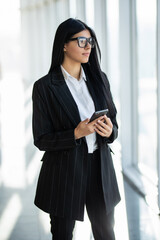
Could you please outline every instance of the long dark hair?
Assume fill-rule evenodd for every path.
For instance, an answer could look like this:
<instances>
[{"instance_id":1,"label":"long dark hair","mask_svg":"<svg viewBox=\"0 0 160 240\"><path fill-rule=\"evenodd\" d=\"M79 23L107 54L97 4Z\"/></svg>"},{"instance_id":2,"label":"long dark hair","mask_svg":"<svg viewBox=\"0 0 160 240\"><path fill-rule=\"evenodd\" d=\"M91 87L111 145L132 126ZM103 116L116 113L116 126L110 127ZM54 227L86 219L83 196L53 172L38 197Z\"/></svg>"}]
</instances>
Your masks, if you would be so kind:
<instances>
[{"instance_id":1,"label":"long dark hair","mask_svg":"<svg viewBox=\"0 0 160 240\"><path fill-rule=\"evenodd\" d=\"M62 64L64 57L64 44L68 42L71 37L77 33L87 29L88 30L95 41L95 46L92 50L90 55L89 60L87 63L83 63L82 65L85 71L91 79L95 92L100 99L101 101L102 108L104 108L108 107L111 116L115 116L116 112L115 106L113 102L109 87L109 83L106 77L102 72L100 67L101 53L99 45L94 30L90 28L87 24L77 19L70 18L65 21L61 23L57 29L53 45L52 56L51 65L49 71L49 73L53 72L55 68L56 68Z\"/></svg>"}]
</instances>

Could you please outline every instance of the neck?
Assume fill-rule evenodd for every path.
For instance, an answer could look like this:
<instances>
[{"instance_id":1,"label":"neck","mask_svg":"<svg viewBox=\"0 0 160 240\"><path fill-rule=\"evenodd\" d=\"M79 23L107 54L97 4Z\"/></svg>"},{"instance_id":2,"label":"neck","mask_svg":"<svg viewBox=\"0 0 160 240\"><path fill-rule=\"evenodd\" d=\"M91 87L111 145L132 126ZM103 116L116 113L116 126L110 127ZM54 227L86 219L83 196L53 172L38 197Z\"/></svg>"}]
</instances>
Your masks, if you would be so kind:
<instances>
[{"instance_id":1,"label":"neck","mask_svg":"<svg viewBox=\"0 0 160 240\"><path fill-rule=\"evenodd\" d=\"M78 80L80 79L81 69L81 64L79 63L73 63L75 64L71 63L73 64L64 61L62 64L62 65L64 68L70 75Z\"/></svg>"}]
</instances>

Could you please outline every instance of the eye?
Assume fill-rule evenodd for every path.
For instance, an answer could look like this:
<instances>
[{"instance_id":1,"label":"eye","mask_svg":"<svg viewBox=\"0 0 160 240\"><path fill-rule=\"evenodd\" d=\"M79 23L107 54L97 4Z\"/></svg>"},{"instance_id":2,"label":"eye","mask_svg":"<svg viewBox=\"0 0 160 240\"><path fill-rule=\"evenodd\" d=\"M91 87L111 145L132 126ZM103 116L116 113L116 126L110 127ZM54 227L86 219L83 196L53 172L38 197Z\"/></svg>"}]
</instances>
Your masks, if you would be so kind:
<instances>
[{"instance_id":1,"label":"eye","mask_svg":"<svg viewBox=\"0 0 160 240\"><path fill-rule=\"evenodd\" d=\"M79 41L82 45L83 44L86 42L86 39L84 38L80 38Z\"/></svg>"}]
</instances>

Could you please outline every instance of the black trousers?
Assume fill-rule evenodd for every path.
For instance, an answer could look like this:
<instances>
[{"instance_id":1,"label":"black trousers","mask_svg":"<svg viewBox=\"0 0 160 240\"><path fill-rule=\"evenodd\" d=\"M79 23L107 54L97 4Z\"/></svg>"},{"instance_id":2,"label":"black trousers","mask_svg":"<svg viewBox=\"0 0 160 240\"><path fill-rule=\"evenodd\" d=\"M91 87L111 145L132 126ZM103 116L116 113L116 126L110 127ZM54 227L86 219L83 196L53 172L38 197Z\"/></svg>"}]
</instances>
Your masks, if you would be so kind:
<instances>
[{"instance_id":1,"label":"black trousers","mask_svg":"<svg viewBox=\"0 0 160 240\"><path fill-rule=\"evenodd\" d=\"M86 207L89 219L90 219L93 235L95 240L115 240L114 229L113 231L114 225L114 211L107 215L106 212L103 194L100 170L100 164L99 151L97 150L92 154L88 154L88 168L86 196ZM61 218L50 215L51 223L51 232L53 237L52 240L72 240L72 233L74 228L75 222L75 220L68 219L64 218Z\"/></svg>"}]
</instances>

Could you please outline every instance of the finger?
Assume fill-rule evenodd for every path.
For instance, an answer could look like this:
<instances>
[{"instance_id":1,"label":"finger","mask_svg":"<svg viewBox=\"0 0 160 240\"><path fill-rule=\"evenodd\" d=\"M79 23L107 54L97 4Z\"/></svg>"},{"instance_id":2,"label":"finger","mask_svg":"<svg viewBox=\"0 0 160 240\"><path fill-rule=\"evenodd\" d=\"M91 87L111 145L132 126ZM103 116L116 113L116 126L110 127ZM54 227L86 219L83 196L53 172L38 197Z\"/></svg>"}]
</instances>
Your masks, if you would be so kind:
<instances>
[{"instance_id":1,"label":"finger","mask_svg":"<svg viewBox=\"0 0 160 240\"><path fill-rule=\"evenodd\" d=\"M110 136L112 132L112 130L106 131L102 128L103 129L101 129L97 127L96 126L95 130L98 134L104 137L110 137Z\"/></svg>"},{"instance_id":2,"label":"finger","mask_svg":"<svg viewBox=\"0 0 160 240\"><path fill-rule=\"evenodd\" d=\"M107 137L107 134L104 133L97 128L95 128L95 131L100 135L104 137Z\"/></svg>"},{"instance_id":3,"label":"finger","mask_svg":"<svg viewBox=\"0 0 160 240\"><path fill-rule=\"evenodd\" d=\"M112 132L113 126L111 122L111 125L106 124L106 122L100 121L97 122L97 128L99 126L103 127L106 131L111 132Z\"/></svg>"},{"instance_id":4,"label":"finger","mask_svg":"<svg viewBox=\"0 0 160 240\"><path fill-rule=\"evenodd\" d=\"M105 124L105 128L102 126L98 124L97 124L96 128L105 134L110 133L111 129L110 127Z\"/></svg>"},{"instance_id":5,"label":"finger","mask_svg":"<svg viewBox=\"0 0 160 240\"><path fill-rule=\"evenodd\" d=\"M102 117L97 118L88 124L95 125L96 124L98 120L102 120L104 116L100 116Z\"/></svg>"},{"instance_id":6,"label":"finger","mask_svg":"<svg viewBox=\"0 0 160 240\"><path fill-rule=\"evenodd\" d=\"M111 135L112 131L113 131L113 127L111 125L111 127L107 124L102 122L101 120L100 122L98 122L96 127L101 131L108 136Z\"/></svg>"},{"instance_id":7,"label":"finger","mask_svg":"<svg viewBox=\"0 0 160 240\"><path fill-rule=\"evenodd\" d=\"M99 125L106 129L111 126L109 126L109 125L104 122L100 120L98 120L97 123L97 125Z\"/></svg>"},{"instance_id":8,"label":"finger","mask_svg":"<svg viewBox=\"0 0 160 240\"><path fill-rule=\"evenodd\" d=\"M81 122L88 124L87 123L91 120L89 118L86 119Z\"/></svg>"},{"instance_id":9,"label":"finger","mask_svg":"<svg viewBox=\"0 0 160 240\"><path fill-rule=\"evenodd\" d=\"M108 118L105 114L104 119L109 126L113 127L113 125L110 119L111 118Z\"/></svg>"}]
</instances>

